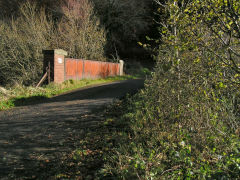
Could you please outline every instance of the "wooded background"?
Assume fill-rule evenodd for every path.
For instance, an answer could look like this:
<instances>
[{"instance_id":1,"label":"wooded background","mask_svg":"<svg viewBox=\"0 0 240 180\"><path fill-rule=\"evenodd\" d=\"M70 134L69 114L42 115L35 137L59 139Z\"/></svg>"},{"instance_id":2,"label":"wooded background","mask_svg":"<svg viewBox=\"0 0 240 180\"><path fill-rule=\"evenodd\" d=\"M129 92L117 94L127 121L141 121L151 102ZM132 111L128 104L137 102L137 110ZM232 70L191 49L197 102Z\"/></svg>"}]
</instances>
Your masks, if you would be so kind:
<instances>
[{"instance_id":1,"label":"wooded background","mask_svg":"<svg viewBox=\"0 0 240 180\"><path fill-rule=\"evenodd\" d=\"M146 42L146 34L152 34L150 28L154 26L153 19L153 2L149 1L139 1L135 0L129 1L122 0L118 1L101 0L63 0L43 1L36 0L32 1L26 0L12 0L8 1L0 0L0 14L0 49L2 53L0 55L0 84L4 85L18 83L26 85L30 85L37 82L42 72L41 62L43 49L53 49L60 48L69 52L70 57L98 60L102 60L115 61L121 58L125 60L131 59L142 60L151 59L150 54L137 42ZM7 75L11 73L11 78Z\"/></svg>"}]
</instances>

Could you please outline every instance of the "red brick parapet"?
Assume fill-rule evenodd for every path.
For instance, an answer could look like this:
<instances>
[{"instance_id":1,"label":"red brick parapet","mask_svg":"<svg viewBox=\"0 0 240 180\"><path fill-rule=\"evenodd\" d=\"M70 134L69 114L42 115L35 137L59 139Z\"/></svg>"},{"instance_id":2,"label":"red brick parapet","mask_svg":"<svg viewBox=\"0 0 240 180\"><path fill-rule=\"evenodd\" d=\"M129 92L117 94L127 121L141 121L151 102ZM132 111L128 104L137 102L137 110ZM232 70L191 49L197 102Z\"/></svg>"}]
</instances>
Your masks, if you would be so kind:
<instances>
[{"instance_id":1,"label":"red brick parapet","mask_svg":"<svg viewBox=\"0 0 240 180\"><path fill-rule=\"evenodd\" d=\"M56 49L54 50L45 50L43 51L44 55L44 70L48 69L49 66L50 68L49 77L48 75L49 82L60 83L64 82L65 80L72 79L76 80L85 79L89 79L104 78L108 76L115 76L119 75L121 76L123 75L123 71L124 61L120 60L120 62L118 63L105 62L88 60L79 59L65 58L66 57L68 53L65 51L60 49Z\"/></svg>"},{"instance_id":2,"label":"red brick parapet","mask_svg":"<svg viewBox=\"0 0 240 180\"><path fill-rule=\"evenodd\" d=\"M44 70L50 65L51 82L52 81L56 83L60 83L64 82L65 78L64 76L65 74L65 56L69 55L68 54L67 52L61 49L57 49L53 50L45 50L43 51L44 55Z\"/></svg>"}]
</instances>

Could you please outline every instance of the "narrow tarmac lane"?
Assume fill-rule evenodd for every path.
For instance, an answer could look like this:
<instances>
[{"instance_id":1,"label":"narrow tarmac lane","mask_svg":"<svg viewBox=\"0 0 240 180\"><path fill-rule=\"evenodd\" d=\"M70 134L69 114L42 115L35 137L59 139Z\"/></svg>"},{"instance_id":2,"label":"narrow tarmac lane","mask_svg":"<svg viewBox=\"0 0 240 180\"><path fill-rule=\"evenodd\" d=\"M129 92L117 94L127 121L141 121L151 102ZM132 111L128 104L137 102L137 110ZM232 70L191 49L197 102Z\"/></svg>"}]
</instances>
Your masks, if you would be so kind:
<instances>
[{"instance_id":1,"label":"narrow tarmac lane","mask_svg":"<svg viewBox=\"0 0 240 180\"><path fill-rule=\"evenodd\" d=\"M51 161L51 159L56 159L64 153L70 152L76 148L75 141L83 133L85 129L97 124L103 117L99 117L99 113L93 113L106 105L113 103L114 99L122 97L128 93L132 93L143 87L143 80L126 80L128 81L123 81L79 89L50 99L43 103L34 105L15 108L11 110L0 112L0 179L7 179L22 171L26 172L32 168L32 164L27 162L32 162L42 160Z\"/></svg>"}]
</instances>

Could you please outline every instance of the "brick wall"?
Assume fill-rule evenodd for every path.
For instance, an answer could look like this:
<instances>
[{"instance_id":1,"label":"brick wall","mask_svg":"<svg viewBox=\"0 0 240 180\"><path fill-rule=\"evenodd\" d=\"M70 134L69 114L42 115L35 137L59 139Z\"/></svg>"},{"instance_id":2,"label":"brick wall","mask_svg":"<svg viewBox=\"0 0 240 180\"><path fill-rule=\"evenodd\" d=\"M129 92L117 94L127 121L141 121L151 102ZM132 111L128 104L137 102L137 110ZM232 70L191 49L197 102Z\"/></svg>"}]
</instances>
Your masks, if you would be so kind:
<instances>
[{"instance_id":1,"label":"brick wall","mask_svg":"<svg viewBox=\"0 0 240 180\"><path fill-rule=\"evenodd\" d=\"M54 82L58 83L62 83L65 79L64 74L65 70L65 66L64 63L65 65L64 61L65 63L64 58L65 58L64 55L55 54L54 57Z\"/></svg>"},{"instance_id":2,"label":"brick wall","mask_svg":"<svg viewBox=\"0 0 240 180\"><path fill-rule=\"evenodd\" d=\"M114 63L97 61L78 59L69 58L65 58L66 55L67 57L67 52L63 50L59 49L55 49L57 50L49 50L43 51L44 55L44 71L50 64L51 70L51 81L55 82L56 83L61 83L69 79L79 80L82 79L89 79L104 78L110 76L124 75L123 74L123 61L120 61L120 63Z\"/></svg>"},{"instance_id":3,"label":"brick wall","mask_svg":"<svg viewBox=\"0 0 240 180\"><path fill-rule=\"evenodd\" d=\"M65 65L66 65L65 70L66 68L65 75L65 80L72 79L76 80L85 79L89 79L104 78L110 76L115 76L120 75L120 64L118 63L113 63L97 61L88 60L76 59L66 58L65 61L66 62Z\"/></svg>"}]
</instances>

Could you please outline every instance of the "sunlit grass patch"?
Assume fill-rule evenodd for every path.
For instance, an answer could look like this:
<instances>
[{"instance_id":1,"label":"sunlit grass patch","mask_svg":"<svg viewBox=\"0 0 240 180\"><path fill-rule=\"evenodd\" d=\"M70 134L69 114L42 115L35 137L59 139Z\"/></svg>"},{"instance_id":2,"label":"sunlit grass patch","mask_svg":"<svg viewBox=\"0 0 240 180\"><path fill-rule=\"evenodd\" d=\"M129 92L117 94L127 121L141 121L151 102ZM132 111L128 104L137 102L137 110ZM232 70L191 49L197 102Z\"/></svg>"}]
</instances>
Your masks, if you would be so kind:
<instances>
[{"instance_id":1,"label":"sunlit grass patch","mask_svg":"<svg viewBox=\"0 0 240 180\"><path fill-rule=\"evenodd\" d=\"M137 77L126 75L127 76L122 76L110 77L103 79L94 79L96 80L85 79L77 81L75 80L68 80L66 81L61 84L56 84L52 83L39 88L31 87L27 87L19 85L15 87L7 89L7 94L0 94L0 110L4 110L19 106L27 105L40 102L44 100L63 93L76 89L88 86L117 81L137 78Z\"/></svg>"}]
</instances>

